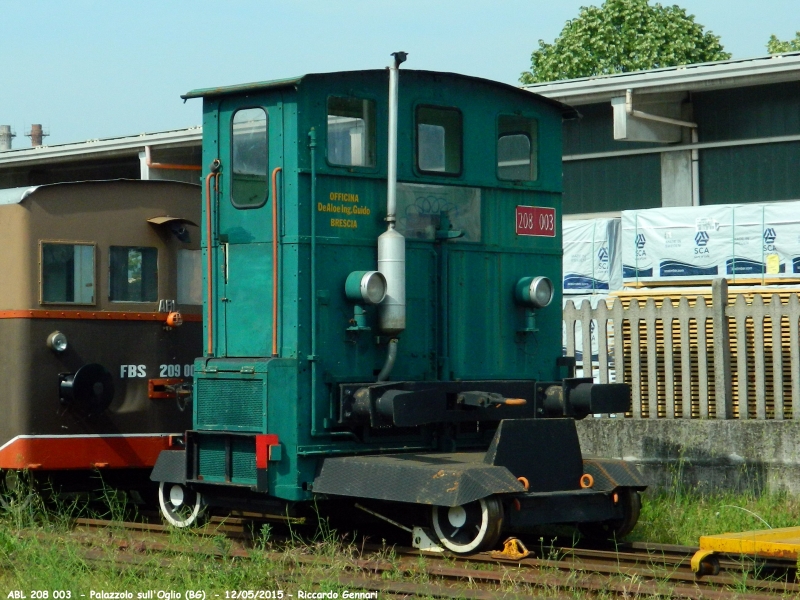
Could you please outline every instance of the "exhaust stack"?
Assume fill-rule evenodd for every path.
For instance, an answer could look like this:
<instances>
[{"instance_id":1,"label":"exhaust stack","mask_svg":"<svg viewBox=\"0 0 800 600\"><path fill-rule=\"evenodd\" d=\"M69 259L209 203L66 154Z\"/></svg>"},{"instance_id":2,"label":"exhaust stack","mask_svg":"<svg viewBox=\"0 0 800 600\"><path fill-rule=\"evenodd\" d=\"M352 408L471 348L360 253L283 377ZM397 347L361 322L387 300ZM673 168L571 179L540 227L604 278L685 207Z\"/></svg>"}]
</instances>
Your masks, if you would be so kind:
<instances>
[{"instance_id":1,"label":"exhaust stack","mask_svg":"<svg viewBox=\"0 0 800 600\"><path fill-rule=\"evenodd\" d=\"M12 150L12 140L15 136L11 129L10 125L0 125L0 152Z\"/></svg>"},{"instance_id":2,"label":"exhaust stack","mask_svg":"<svg viewBox=\"0 0 800 600\"><path fill-rule=\"evenodd\" d=\"M49 133L45 132L41 124L32 124L29 133L26 134L26 136L31 138L31 147L37 147L42 146L43 142L43 138L49 135Z\"/></svg>"},{"instance_id":3,"label":"exhaust stack","mask_svg":"<svg viewBox=\"0 0 800 600\"><path fill-rule=\"evenodd\" d=\"M388 148L387 189L387 230L378 239L378 271L385 276L387 284L386 297L381 304L380 317L380 327L383 332L391 336L398 335L406 328L405 247L405 237L395 230L396 216L397 153L398 89L399 66L407 59L407 52L394 52L394 64L389 67L389 117Z\"/></svg>"}]
</instances>

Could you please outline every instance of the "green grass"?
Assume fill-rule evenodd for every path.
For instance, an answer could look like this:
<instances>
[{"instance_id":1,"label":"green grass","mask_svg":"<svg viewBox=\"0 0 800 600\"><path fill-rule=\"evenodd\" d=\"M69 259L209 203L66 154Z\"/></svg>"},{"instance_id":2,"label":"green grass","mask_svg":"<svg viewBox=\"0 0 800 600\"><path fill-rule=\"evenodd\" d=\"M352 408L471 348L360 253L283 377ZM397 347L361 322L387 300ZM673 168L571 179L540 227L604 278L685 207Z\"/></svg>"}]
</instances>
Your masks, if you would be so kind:
<instances>
[{"instance_id":1,"label":"green grass","mask_svg":"<svg viewBox=\"0 0 800 600\"><path fill-rule=\"evenodd\" d=\"M273 545L265 535L246 559L227 556L232 542L223 536L215 538L199 538L195 533L175 530L170 534L169 545L177 551L155 553L118 550L116 545L105 542L101 533L91 546L74 538L63 519L39 514L34 521L20 529L7 515L0 519L0 591L22 590L30 600L30 590L49 590L51 600L53 590L70 590L74 599L85 593L88 600L90 590L131 591L135 599L137 593L149 590L167 590L180 591L184 600L186 590L204 590L225 597L224 590L251 590L342 589L337 580L349 555L347 548L339 546L334 539L310 541L302 545L294 543L284 549ZM222 556L198 556L193 551L199 547L215 551ZM128 564L114 560L121 556L130 556L136 563ZM283 550L276 558L277 549Z\"/></svg>"},{"instance_id":2,"label":"green grass","mask_svg":"<svg viewBox=\"0 0 800 600\"><path fill-rule=\"evenodd\" d=\"M729 532L800 526L800 498L780 492L758 494L754 493L729 493L703 494L676 487L669 491L644 494L642 509L638 524L628 539L632 541L644 541L669 544L697 545L700 536Z\"/></svg>"},{"instance_id":3,"label":"green grass","mask_svg":"<svg viewBox=\"0 0 800 600\"><path fill-rule=\"evenodd\" d=\"M72 534L71 523L76 516L128 521L137 514L126 494L115 491L99 480L92 499L72 497L66 500L51 496L47 503L24 480L10 497L5 497L7 509L0 509L0 599L9 597L9 592L19 591L29 600L34 600L33 590L48 590L47 600L90 600L90 591L130 591L137 600L137 594L160 590L181 592L180 600L195 600L186 596L188 590L204 590L206 600L227 599L226 591L245 590L283 591L285 600L290 592L297 598L297 590L342 592L346 588L338 582L341 576L358 577L364 575L351 567L351 559L359 556L360 550L352 541L352 535L342 535L331 529L326 520L318 519L316 530L305 530L302 537L290 529L289 540L273 538L271 525L262 525L247 558L234 557L230 551L235 543L223 535L214 537L200 536L196 532L172 529L167 540L153 537L156 543L169 545L171 552L136 551L136 546L141 544L142 537L121 528L81 535L81 540ZM369 558L397 564L393 547L387 546ZM400 569L383 572L383 579L394 580L404 579ZM119 550L118 541L129 539L128 550ZM56 590L70 592L69 596L53 596ZM117 560L128 557L128 563Z\"/></svg>"}]
</instances>

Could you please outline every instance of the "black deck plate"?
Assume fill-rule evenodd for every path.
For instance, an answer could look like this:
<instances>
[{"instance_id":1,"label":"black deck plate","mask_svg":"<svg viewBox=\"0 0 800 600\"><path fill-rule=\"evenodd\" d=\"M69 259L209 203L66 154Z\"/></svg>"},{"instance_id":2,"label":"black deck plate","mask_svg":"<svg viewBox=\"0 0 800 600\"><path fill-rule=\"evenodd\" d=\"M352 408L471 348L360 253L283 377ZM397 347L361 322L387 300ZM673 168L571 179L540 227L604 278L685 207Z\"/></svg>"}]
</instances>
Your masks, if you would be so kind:
<instances>
[{"instance_id":1,"label":"black deck plate","mask_svg":"<svg viewBox=\"0 0 800 600\"><path fill-rule=\"evenodd\" d=\"M314 493L444 506L457 506L495 494L521 492L525 489L506 468L484 464L484 452L467 452L463 453L429 453L335 457L325 458L313 485Z\"/></svg>"}]
</instances>

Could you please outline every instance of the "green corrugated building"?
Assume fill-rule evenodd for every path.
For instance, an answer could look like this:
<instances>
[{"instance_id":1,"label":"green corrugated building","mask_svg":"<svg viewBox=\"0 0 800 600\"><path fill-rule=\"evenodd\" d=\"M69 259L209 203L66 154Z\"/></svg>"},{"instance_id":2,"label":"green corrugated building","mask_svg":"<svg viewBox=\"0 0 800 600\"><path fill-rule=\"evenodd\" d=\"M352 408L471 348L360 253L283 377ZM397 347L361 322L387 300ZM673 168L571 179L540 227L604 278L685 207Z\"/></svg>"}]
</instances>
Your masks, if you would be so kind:
<instances>
[{"instance_id":1,"label":"green corrugated building","mask_svg":"<svg viewBox=\"0 0 800 600\"><path fill-rule=\"evenodd\" d=\"M573 105L584 118L564 123L564 214L589 216L643 208L778 201L800 198L800 57L800 52L751 59L724 61L531 85L525 89Z\"/></svg>"}]
</instances>

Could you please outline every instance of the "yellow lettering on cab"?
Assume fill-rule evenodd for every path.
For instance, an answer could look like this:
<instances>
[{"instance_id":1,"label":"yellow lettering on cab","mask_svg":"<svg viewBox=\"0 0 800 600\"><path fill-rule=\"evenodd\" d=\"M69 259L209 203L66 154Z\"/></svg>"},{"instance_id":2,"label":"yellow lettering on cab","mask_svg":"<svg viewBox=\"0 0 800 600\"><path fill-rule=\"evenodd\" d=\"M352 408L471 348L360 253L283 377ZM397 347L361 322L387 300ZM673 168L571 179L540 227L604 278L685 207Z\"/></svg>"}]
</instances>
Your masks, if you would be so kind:
<instances>
[{"instance_id":1,"label":"yellow lettering on cab","mask_svg":"<svg viewBox=\"0 0 800 600\"><path fill-rule=\"evenodd\" d=\"M331 227L341 228L356 229L358 226L357 221L348 219L340 219L332 218L330 222Z\"/></svg>"}]
</instances>

